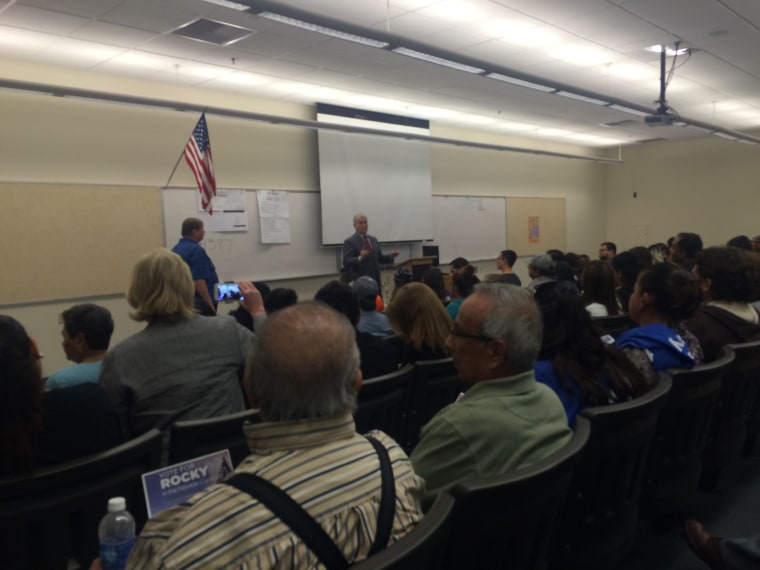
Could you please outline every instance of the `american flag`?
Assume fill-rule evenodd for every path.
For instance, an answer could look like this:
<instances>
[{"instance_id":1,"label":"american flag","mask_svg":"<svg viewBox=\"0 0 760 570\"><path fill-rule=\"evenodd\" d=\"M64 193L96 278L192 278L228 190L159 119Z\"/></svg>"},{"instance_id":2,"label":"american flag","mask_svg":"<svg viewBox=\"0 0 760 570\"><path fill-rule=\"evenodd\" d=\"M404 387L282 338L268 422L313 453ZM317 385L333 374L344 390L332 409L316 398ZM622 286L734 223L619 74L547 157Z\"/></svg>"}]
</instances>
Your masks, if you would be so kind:
<instances>
[{"instance_id":1,"label":"american flag","mask_svg":"<svg viewBox=\"0 0 760 570\"><path fill-rule=\"evenodd\" d=\"M216 194L216 185L209 136L205 116L203 112L184 150L184 156L187 163L194 175L201 197L202 208L212 215L212 199Z\"/></svg>"}]
</instances>

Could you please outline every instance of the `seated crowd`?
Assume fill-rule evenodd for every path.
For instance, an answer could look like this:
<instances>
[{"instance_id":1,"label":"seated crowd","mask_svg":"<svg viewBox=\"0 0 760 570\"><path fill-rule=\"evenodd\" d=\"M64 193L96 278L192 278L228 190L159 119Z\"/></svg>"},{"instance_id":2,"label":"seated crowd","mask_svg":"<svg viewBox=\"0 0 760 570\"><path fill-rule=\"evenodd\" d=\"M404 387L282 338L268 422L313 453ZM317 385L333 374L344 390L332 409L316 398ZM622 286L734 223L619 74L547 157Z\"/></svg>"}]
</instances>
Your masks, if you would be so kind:
<instances>
[{"instance_id":1,"label":"seated crowd","mask_svg":"<svg viewBox=\"0 0 760 570\"><path fill-rule=\"evenodd\" d=\"M39 348L15 319L0 315L1 406L0 477L19 477L50 465L108 449L156 427L167 434L175 421L221 416L258 407L263 422L243 427L251 453L236 469L231 480L213 485L184 503L156 515L145 525L130 558L130 567L225 566L312 568L316 555L276 515L252 498L243 482L254 475L288 491L336 545L348 563L360 560L409 533L440 493L461 481L511 471L538 461L567 445L582 409L631 400L647 392L661 371L713 361L725 344L760 340L760 255L742 244L703 249L698 234L678 233L669 244L659 243L618 253L614 242L602 242L598 260L553 249L528 261L530 280L524 288L514 271L517 253L502 249L495 260L498 273L479 281L475 267L462 257L451 262L448 288L438 267L416 282L408 270L395 272L392 298L383 303L380 284L369 275L324 284L311 301L299 301L295 291L241 281L239 306L228 315L199 315L196 280L182 257L164 248L145 253L135 264L126 298L133 318L146 328L108 349L114 322L106 309L92 304L75 305L62 313L62 348L73 365L42 379ZM362 380L385 375L408 363L451 357L465 391L424 426L410 457L384 432L357 435L352 418ZM628 314L632 327L612 337L597 328L599 318ZM390 457L393 497L385 497L379 466ZM379 516L383 502L395 504L392 520Z\"/></svg>"}]
</instances>

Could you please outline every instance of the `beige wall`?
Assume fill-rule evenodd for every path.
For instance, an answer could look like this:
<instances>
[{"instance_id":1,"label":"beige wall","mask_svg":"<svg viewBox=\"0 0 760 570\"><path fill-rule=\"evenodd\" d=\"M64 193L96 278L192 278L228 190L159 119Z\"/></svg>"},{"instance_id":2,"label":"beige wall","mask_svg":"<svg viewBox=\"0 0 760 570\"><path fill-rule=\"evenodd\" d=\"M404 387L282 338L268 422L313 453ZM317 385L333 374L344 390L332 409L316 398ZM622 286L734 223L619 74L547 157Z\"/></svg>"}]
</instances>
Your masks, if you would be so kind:
<instances>
[{"instance_id":1,"label":"beige wall","mask_svg":"<svg viewBox=\"0 0 760 570\"><path fill-rule=\"evenodd\" d=\"M164 187L198 116L193 113L6 91L0 91L0 108L3 119L3 151L0 155L0 181L13 182L107 184ZM502 196L537 196L565 198L567 207L567 249L592 252L605 236L605 166L594 162L437 145L432 152L433 193ZM217 182L223 187L313 190L318 188L316 136L313 131L216 116L209 118ZM160 98L300 118L313 119L313 107L180 87L155 84L0 60L3 77ZM128 306L121 295L73 300L56 295L56 275L50 275L48 302L7 305L0 298L0 312L16 317L41 344L45 375L67 365L60 346L58 314L73 303L90 300L110 308L116 320L115 343L142 328L128 318ZM581 154L600 154L600 151L447 128L432 124L431 131L436 136ZM310 298L328 278L308 278L269 283L296 289L301 298ZM194 186L189 170L182 162L171 180L171 186ZM494 272L491 259L483 263L480 273ZM28 210L18 212L34 223L33 204ZM494 243L494 257L506 244ZM28 263L35 263L33 250L27 254ZM3 236L4 246L9 246L11 236Z\"/></svg>"},{"instance_id":2,"label":"beige wall","mask_svg":"<svg viewBox=\"0 0 760 570\"><path fill-rule=\"evenodd\" d=\"M760 233L760 219L757 214L760 203L760 147L736 143L712 135L701 138L679 142L663 142L624 148L623 153L624 164L607 166L607 190L606 194L607 238L618 245L618 250L663 241L681 231L689 231L699 233L706 245L723 244L734 235L745 234L751 237Z\"/></svg>"}]
</instances>

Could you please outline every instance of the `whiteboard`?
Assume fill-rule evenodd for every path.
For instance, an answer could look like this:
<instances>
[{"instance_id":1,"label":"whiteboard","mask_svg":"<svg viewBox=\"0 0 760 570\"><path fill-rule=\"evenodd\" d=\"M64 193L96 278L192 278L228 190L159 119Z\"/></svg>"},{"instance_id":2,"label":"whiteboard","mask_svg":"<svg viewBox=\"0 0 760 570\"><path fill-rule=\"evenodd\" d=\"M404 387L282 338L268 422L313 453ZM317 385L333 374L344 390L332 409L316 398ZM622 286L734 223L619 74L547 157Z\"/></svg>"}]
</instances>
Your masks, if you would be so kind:
<instances>
[{"instance_id":1,"label":"whiteboard","mask_svg":"<svg viewBox=\"0 0 760 570\"><path fill-rule=\"evenodd\" d=\"M433 195L433 230L434 240L431 245L439 245L439 258L444 265L457 257L465 257L469 261L491 259L496 257L499 252L507 247L506 202L504 197L465 196L449 196Z\"/></svg>"},{"instance_id":2,"label":"whiteboard","mask_svg":"<svg viewBox=\"0 0 760 570\"><path fill-rule=\"evenodd\" d=\"M339 269L340 248L321 246L319 192L288 192L291 237L289 244L262 244L256 190L246 190L249 226L246 232L207 232L201 245L205 248L215 265L220 281L232 281L247 280L263 281L335 274ZM163 188L162 194L165 245L171 249L180 239L182 221L189 217L198 217L197 188ZM346 237L353 232L349 220L346 224Z\"/></svg>"}]
</instances>

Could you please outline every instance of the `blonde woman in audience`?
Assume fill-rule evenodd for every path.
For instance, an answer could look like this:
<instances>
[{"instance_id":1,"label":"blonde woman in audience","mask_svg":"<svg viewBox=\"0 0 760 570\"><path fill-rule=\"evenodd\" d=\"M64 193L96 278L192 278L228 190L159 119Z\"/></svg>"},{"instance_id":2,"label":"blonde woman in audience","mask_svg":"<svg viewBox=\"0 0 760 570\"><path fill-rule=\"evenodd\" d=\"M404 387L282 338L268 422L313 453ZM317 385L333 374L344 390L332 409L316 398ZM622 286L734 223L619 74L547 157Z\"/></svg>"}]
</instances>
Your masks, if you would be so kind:
<instances>
[{"instance_id":1,"label":"blonde woman in audience","mask_svg":"<svg viewBox=\"0 0 760 570\"><path fill-rule=\"evenodd\" d=\"M153 428L166 429L176 420L207 418L242 411L245 407L240 381L244 368L246 354L254 335L229 316L204 317L196 314L193 307L194 287L189 268L178 255L160 247L142 256L135 266L126 299L133 309L130 315L134 320L147 323L145 329L119 343L107 355L103 362L100 382L119 407L124 430L132 438ZM239 286L242 297L241 305L247 309L257 327L266 317L261 295L250 282L240 282Z\"/></svg>"},{"instance_id":2,"label":"blonde woman in audience","mask_svg":"<svg viewBox=\"0 0 760 570\"><path fill-rule=\"evenodd\" d=\"M403 342L401 362L403 364L420 360L427 360L448 357L448 352L444 344L452 323L451 319L435 293L427 286L418 282L413 282L400 289L386 313L394 330Z\"/></svg>"}]
</instances>

